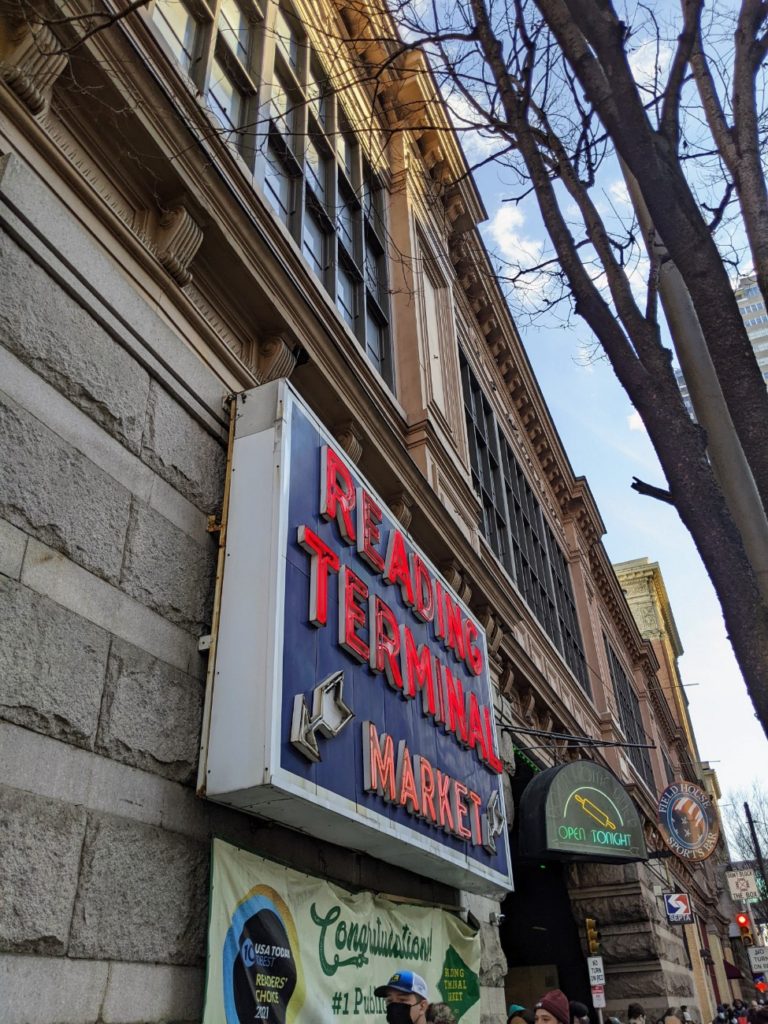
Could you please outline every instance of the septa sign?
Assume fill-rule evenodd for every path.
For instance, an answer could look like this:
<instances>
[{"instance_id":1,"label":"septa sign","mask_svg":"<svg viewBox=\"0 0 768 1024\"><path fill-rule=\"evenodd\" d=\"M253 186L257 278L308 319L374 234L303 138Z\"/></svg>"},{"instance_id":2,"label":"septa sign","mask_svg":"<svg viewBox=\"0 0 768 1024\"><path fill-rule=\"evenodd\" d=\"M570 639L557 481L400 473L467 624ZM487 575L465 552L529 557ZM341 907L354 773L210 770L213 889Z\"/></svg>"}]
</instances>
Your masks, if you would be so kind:
<instances>
[{"instance_id":1,"label":"septa sign","mask_svg":"<svg viewBox=\"0 0 768 1024\"><path fill-rule=\"evenodd\" d=\"M688 893L664 893L663 896L665 906L665 910L668 922L674 924L690 924L694 921L690 897Z\"/></svg>"},{"instance_id":2,"label":"septa sign","mask_svg":"<svg viewBox=\"0 0 768 1024\"><path fill-rule=\"evenodd\" d=\"M219 626L209 678L199 789L209 798L251 811L463 888L499 893L512 886L485 635L480 624L286 382L281 380L238 397Z\"/></svg>"}]
</instances>

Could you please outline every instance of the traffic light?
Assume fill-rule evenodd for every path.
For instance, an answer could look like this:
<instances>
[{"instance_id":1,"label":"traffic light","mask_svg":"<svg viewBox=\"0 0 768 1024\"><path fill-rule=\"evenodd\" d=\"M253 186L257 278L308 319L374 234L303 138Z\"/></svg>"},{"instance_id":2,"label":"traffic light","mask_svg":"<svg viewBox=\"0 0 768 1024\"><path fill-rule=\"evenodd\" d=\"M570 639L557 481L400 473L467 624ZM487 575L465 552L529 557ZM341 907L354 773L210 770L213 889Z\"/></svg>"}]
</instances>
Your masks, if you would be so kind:
<instances>
[{"instance_id":1,"label":"traffic light","mask_svg":"<svg viewBox=\"0 0 768 1024\"><path fill-rule=\"evenodd\" d=\"M739 928L741 939L744 945L749 946L755 945L751 929L751 924L748 914L741 912L736 915L736 922Z\"/></svg>"},{"instance_id":2,"label":"traffic light","mask_svg":"<svg viewBox=\"0 0 768 1024\"><path fill-rule=\"evenodd\" d=\"M597 919L588 916L585 921L586 940L588 955L593 956L599 955L601 946L600 939L599 923Z\"/></svg>"}]
</instances>

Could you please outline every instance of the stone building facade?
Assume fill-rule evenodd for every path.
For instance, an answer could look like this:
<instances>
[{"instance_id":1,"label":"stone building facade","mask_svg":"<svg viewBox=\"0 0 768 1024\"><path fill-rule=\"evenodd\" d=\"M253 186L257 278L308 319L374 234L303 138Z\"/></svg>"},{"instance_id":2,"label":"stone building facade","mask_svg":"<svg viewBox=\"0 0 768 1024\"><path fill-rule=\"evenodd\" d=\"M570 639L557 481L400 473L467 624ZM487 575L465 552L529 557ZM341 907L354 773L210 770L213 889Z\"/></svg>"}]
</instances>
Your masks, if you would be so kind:
<instances>
[{"instance_id":1,"label":"stone building facade","mask_svg":"<svg viewBox=\"0 0 768 1024\"><path fill-rule=\"evenodd\" d=\"M501 1018L510 966L497 900L467 894L371 857L198 799L195 789L228 430L228 396L283 376L289 379L484 625L491 656L500 747L506 765L509 824L518 774L584 755L609 766L633 797L645 822L649 848L656 851L655 797L670 777L699 777L658 679L658 658L638 630L601 544L603 525L585 479L573 474L476 229L485 212L422 57L414 51L389 60L394 25L376 4L154 0L123 15L76 0L55 9L22 0L0 10L0 588L3 643L0 647L0 991L6 1024L122 1024L200 1019L211 836L339 883L462 910L482 931L483 1019ZM697 1003L683 940L661 920L652 865L571 867L562 912L575 936L569 956L584 974L577 924L588 912L602 917L606 962L617 997ZM527 745L514 728L655 746L578 749L559 737L533 760L514 750Z\"/></svg>"}]
</instances>

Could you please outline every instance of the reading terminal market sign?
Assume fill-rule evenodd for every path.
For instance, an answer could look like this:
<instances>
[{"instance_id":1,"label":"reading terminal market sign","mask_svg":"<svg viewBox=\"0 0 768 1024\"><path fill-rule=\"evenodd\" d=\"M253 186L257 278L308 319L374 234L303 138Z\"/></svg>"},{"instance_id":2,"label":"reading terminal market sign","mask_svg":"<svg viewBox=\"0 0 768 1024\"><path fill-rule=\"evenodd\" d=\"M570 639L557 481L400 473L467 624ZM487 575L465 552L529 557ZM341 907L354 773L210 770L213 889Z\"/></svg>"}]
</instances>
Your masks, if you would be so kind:
<instances>
[{"instance_id":1,"label":"reading terminal market sign","mask_svg":"<svg viewBox=\"0 0 768 1024\"><path fill-rule=\"evenodd\" d=\"M498 894L513 888L485 636L479 624L286 381L277 381L238 396L231 470L219 622L208 686L198 789L207 798L268 818L466 890Z\"/></svg>"}]
</instances>

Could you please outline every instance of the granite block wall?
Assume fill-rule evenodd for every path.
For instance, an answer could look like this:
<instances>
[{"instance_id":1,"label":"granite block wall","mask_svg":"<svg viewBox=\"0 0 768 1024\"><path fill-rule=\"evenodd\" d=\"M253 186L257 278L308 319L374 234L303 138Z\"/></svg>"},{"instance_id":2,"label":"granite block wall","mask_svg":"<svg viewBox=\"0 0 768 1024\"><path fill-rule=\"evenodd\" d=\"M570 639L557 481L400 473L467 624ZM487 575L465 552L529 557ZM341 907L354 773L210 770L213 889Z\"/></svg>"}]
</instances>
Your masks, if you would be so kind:
<instances>
[{"instance_id":1,"label":"granite block wall","mask_svg":"<svg viewBox=\"0 0 768 1024\"><path fill-rule=\"evenodd\" d=\"M210 812L193 795L204 690L205 659L197 652L197 638L209 630L216 545L207 528L207 515L220 509L226 442L224 423L193 415L165 380L160 380L49 273L45 258L3 230L0 241L0 648L0 984L3 1022L70 1023L198 1020L202 988L207 912ZM168 347L182 344L157 323ZM210 380L211 392L225 392L223 383Z\"/></svg>"},{"instance_id":2,"label":"granite block wall","mask_svg":"<svg viewBox=\"0 0 768 1024\"><path fill-rule=\"evenodd\" d=\"M0 155L0 860L0 1021L4 1024L180 1024L199 1020L203 989L210 841L213 834L306 871L361 887L445 903L451 891L371 859L199 800L194 793L207 662L197 640L209 631L217 544L207 529L207 515L221 511L227 425L221 402L230 389L163 320L109 256L110 242L93 237L23 160ZM499 974L500 950L494 949L485 970Z\"/></svg>"}]
</instances>

